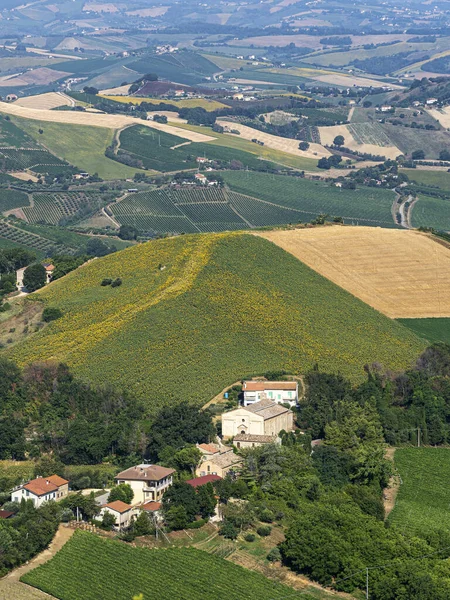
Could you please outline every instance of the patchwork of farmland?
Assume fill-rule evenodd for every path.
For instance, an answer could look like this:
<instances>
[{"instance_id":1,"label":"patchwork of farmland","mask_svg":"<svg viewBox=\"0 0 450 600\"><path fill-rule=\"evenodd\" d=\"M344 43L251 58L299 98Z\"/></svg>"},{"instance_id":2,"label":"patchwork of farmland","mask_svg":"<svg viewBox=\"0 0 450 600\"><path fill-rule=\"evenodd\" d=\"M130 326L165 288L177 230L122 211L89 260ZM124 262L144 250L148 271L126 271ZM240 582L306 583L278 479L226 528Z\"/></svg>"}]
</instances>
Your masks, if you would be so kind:
<instances>
[{"instance_id":1,"label":"patchwork of farmland","mask_svg":"<svg viewBox=\"0 0 450 600\"><path fill-rule=\"evenodd\" d=\"M397 497L395 506L389 517L389 521L401 529L411 534L428 535L435 533L448 533L450 529L450 514L448 510L448 475L450 468L450 450L446 448L400 448L395 451L394 461L402 481Z\"/></svg>"},{"instance_id":2,"label":"patchwork of farmland","mask_svg":"<svg viewBox=\"0 0 450 600\"><path fill-rule=\"evenodd\" d=\"M39 297L63 311L63 317L9 350L8 354L22 365L51 358L65 362L79 375L95 382L125 387L144 401L148 414L183 399L201 406L228 384L249 374L284 368L296 373L305 372L317 362L322 369L341 373L355 381L364 380L363 365L378 361L394 371L409 366L427 344L410 331L379 313L307 267L291 255L260 237L234 232L230 233L177 236L137 245L92 262L39 292ZM99 286L104 277L120 277L124 284L114 289ZM167 267L160 271L159 263Z\"/></svg>"},{"instance_id":3,"label":"patchwork of farmland","mask_svg":"<svg viewBox=\"0 0 450 600\"><path fill-rule=\"evenodd\" d=\"M101 199L101 195L94 191L73 192L65 191L67 192L49 193L37 193L33 194L33 205L24 209L25 216L30 223L47 223L56 225L64 218L73 216L83 209L89 209L100 208L102 203Z\"/></svg>"},{"instance_id":4,"label":"patchwork of farmland","mask_svg":"<svg viewBox=\"0 0 450 600\"><path fill-rule=\"evenodd\" d=\"M243 165L252 168L261 168L262 162L258 157L247 152L209 143L195 142L190 142L184 138L169 133L156 131L144 126L137 126L126 128L120 135L120 147L118 151L118 156L131 156L141 162L144 168L164 172L169 172L178 170L193 169L197 167L197 157L205 157L210 160L219 161L227 165L234 161L239 161ZM269 167L271 163L266 163Z\"/></svg>"},{"instance_id":5,"label":"patchwork of farmland","mask_svg":"<svg viewBox=\"0 0 450 600\"><path fill-rule=\"evenodd\" d=\"M76 531L74 535L56 555L52 560L23 576L22 581L62 600L97 600L102 597L111 600L121 600L138 595L143 590L156 589L158 600L208 600L225 597L231 600L239 600L253 595L260 600L276 600L288 597L294 600L309 600L317 596L296 591L286 586L268 579L262 575L234 564L221 557L193 548L171 548L162 550L132 547L119 541L107 540L87 532ZM177 573L176 577L168 577L168 573Z\"/></svg>"},{"instance_id":6,"label":"patchwork of farmland","mask_svg":"<svg viewBox=\"0 0 450 600\"><path fill-rule=\"evenodd\" d=\"M320 214L325 214L343 217L346 223L388 227L396 227L391 214L391 207L395 196L391 191L368 188L364 188L353 190L344 190L328 183L308 180L295 177L242 171L229 171L223 173L224 180L232 190L248 196L252 196L286 209L297 210L299 214L296 220L309 221L315 218Z\"/></svg>"},{"instance_id":7,"label":"patchwork of farmland","mask_svg":"<svg viewBox=\"0 0 450 600\"><path fill-rule=\"evenodd\" d=\"M132 225L141 232L152 235L156 233L179 233L216 232L290 223L295 223L310 218L314 218L318 215L293 208L287 208L279 203L262 200L230 190L213 187L204 188L196 186L187 188L161 188L148 192L142 192L128 195L124 200L110 206L117 221L122 224Z\"/></svg>"},{"instance_id":8,"label":"patchwork of farmland","mask_svg":"<svg viewBox=\"0 0 450 600\"><path fill-rule=\"evenodd\" d=\"M386 122L385 124L379 124L379 128L383 130L393 145L397 146L403 154L410 154L416 150L424 150L426 159L437 159L442 150L448 148L450 141L450 134L446 131L433 131L401 126L395 126Z\"/></svg>"},{"instance_id":9,"label":"patchwork of farmland","mask_svg":"<svg viewBox=\"0 0 450 600\"><path fill-rule=\"evenodd\" d=\"M418 196L418 200L413 206L411 212L411 223L413 227L431 227L440 230L450 231L450 199L444 199L430 196L420 193Z\"/></svg>"},{"instance_id":10,"label":"patchwork of farmland","mask_svg":"<svg viewBox=\"0 0 450 600\"><path fill-rule=\"evenodd\" d=\"M194 85L201 82L205 76L210 76L217 71L217 66L207 59L199 54L188 52L180 52L173 54L160 56L152 55L143 58L128 65L128 68L141 73L155 73L159 76L171 81L189 85Z\"/></svg>"}]
</instances>

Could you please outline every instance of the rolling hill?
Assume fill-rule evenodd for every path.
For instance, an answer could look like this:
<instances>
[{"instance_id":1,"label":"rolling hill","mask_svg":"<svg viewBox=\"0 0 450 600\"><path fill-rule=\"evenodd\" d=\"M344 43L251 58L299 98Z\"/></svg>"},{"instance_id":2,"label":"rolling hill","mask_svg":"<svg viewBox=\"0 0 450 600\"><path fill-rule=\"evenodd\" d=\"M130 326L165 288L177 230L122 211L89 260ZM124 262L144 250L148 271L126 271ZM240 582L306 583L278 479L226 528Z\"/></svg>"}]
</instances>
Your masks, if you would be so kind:
<instances>
[{"instance_id":1,"label":"rolling hill","mask_svg":"<svg viewBox=\"0 0 450 600\"><path fill-rule=\"evenodd\" d=\"M63 317L28 337L8 351L8 355L23 365L38 360L54 359L66 362L81 376L96 382L127 388L143 399L149 412L176 401L186 400L202 405L227 385L245 376L262 373L270 369L287 369L300 374L317 363L321 369L338 371L357 382L364 377L363 365L377 361L394 370L407 367L425 347L425 342L403 326L387 318L307 267L294 257L265 239L244 232L182 236L145 243L91 262L45 288L37 296L51 306L60 307ZM103 278L122 278L122 285L114 288L101 285Z\"/></svg>"}]
</instances>

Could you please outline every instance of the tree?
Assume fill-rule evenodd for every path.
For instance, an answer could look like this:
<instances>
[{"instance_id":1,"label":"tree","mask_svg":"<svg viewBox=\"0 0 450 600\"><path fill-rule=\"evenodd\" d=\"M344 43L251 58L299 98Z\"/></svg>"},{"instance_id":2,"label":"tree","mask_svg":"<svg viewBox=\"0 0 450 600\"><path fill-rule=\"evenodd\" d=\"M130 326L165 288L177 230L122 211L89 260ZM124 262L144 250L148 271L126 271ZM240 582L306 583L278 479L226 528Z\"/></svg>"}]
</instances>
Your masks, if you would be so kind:
<instances>
[{"instance_id":1,"label":"tree","mask_svg":"<svg viewBox=\"0 0 450 600\"><path fill-rule=\"evenodd\" d=\"M111 531L116 523L116 517L109 512L110 511L105 511L102 518L101 528L107 531Z\"/></svg>"},{"instance_id":2,"label":"tree","mask_svg":"<svg viewBox=\"0 0 450 600\"><path fill-rule=\"evenodd\" d=\"M103 240L96 238L91 238L86 245L86 253L90 256L95 256L100 257L105 256L110 253L115 251L117 248L108 246Z\"/></svg>"},{"instance_id":3,"label":"tree","mask_svg":"<svg viewBox=\"0 0 450 600\"><path fill-rule=\"evenodd\" d=\"M233 523L227 520L225 520L222 524L219 531L220 535L228 539L234 540L237 539L239 531L238 530L234 525Z\"/></svg>"},{"instance_id":4,"label":"tree","mask_svg":"<svg viewBox=\"0 0 450 600\"><path fill-rule=\"evenodd\" d=\"M197 488L197 497L199 508L199 512L202 518L208 518L214 515L216 506L216 502L215 493L213 486L211 482L208 483Z\"/></svg>"},{"instance_id":5,"label":"tree","mask_svg":"<svg viewBox=\"0 0 450 600\"><path fill-rule=\"evenodd\" d=\"M184 482L175 482L164 494L162 502L162 510L165 517L173 507L184 507L187 522L192 522L199 511L199 503L195 489L190 485Z\"/></svg>"},{"instance_id":6,"label":"tree","mask_svg":"<svg viewBox=\"0 0 450 600\"><path fill-rule=\"evenodd\" d=\"M176 505L168 509L165 513L165 523L170 529L175 530L184 529L187 525L189 521L187 517L186 510L183 505Z\"/></svg>"},{"instance_id":7,"label":"tree","mask_svg":"<svg viewBox=\"0 0 450 600\"><path fill-rule=\"evenodd\" d=\"M136 537L140 536L149 535L154 532L154 527L148 514L146 511L142 510L136 519L133 524L133 532Z\"/></svg>"},{"instance_id":8,"label":"tree","mask_svg":"<svg viewBox=\"0 0 450 600\"><path fill-rule=\"evenodd\" d=\"M445 149L439 152L439 159L443 161L450 161L450 151Z\"/></svg>"},{"instance_id":9,"label":"tree","mask_svg":"<svg viewBox=\"0 0 450 600\"><path fill-rule=\"evenodd\" d=\"M118 235L120 239L127 240L134 240L137 238L138 230L134 227L130 225L121 225Z\"/></svg>"},{"instance_id":10,"label":"tree","mask_svg":"<svg viewBox=\"0 0 450 600\"><path fill-rule=\"evenodd\" d=\"M299 144L299 149L303 151L307 151L309 149L310 145L309 143L305 141L301 141Z\"/></svg>"},{"instance_id":11,"label":"tree","mask_svg":"<svg viewBox=\"0 0 450 600\"><path fill-rule=\"evenodd\" d=\"M118 500L120 500L125 503L130 504L134 496L134 492L129 484L119 484L111 489L111 491L108 497L108 502L112 502Z\"/></svg>"},{"instance_id":12,"label":"tree","mask_svg":"<svg viewBox=\"0 0 450 600\"><path fill-rule=\"evenodd\" d=\"M345 141L345 140L344 136L340 135L339 135L335 137L333 141L333 145L340 147L344 145Z\"/></svg>"},{"instance_id":13,"label":"tree","mask_svg":"<svg viewBox=\"0 0 450 600\"><path fill-rule=\"evenodd\" d=\"M416 150L412 152L411 157L414 160L421 160L425 159L425 152L422 150Z\"/></svg>"},{"instance_id":14,"label":"tree","mask_svg":"<svg viewBox=\"0 0 450 600\"><path fill-rule=\"evenodd\" d=\"M24 286L28 292L33 292L41 288L45 285L47 280L46 271L43 265L39 263L35 263L26 268L24 272L23 281Z\"/></svg>"}]
</instances>

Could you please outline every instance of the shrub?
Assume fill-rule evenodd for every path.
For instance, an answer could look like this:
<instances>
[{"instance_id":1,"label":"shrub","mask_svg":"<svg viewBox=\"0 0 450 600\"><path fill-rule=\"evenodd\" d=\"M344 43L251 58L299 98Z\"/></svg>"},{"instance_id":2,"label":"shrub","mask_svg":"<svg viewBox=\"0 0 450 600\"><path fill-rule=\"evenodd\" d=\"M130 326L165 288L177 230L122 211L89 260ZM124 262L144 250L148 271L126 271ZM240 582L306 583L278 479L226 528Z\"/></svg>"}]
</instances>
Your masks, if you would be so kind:
<instances>
[{"instance_id":1,"label":"shrub","mask_svg":"<svg viewBox=\"0 0 450 600\"><path fill-rule=\"evenodd\" d=\"M188 524L186 527L188 529L198 529L200 528L207 523L207 519L200 519L198 520Z\"/></svg>"},{"instance_id":2,"label":"shrub","mask_svg":"<svg viewBox=\"0 0 450 600\"><path fill-rule=\"evenodd\" d=\"M265 526L261 526L257 528L257 534L262 537L266 537L270 535L272 529L270 526L266 525Z\"/></svg>"},{"instance_id":3,"label":"shrub","mask_svg":"<svg viewBox=\"0 0 450 600\"><path fill-rule=\"evenodd\" d=\"M44 322L48 322L56 320L62 317L63 312L59 309L54 307L46 307L43 312L42 317L42 318Z\"/></svg>"},{"instance_id":4,"label":"shrub","mask_svg":"<svg viewBox=\"0 0 450 600\"><path fill-rule=\"evenodd\" d=\"M102 280L101 285L102 286L107 286L112 284L112 279L108 278L106 278Z\"/></svg>"},{"instance_id":5,"label":"shrub","mask_svg":"<svg viewBox=\"0 0 450 600\"><path fill-rule=\"evenodd\" d=\"M234 540L236 539L238 535L238 531L236 527L229 521L224 521L220 528L219 533L224 537L228 539Z\"/></svg>"},{"instance_id":6,"label":"shrub","mask_svg":"<svg viewBox=\"0 0 450 600\"><path fill-rule=\"evenodd\" d=\"M111 283L111 287L118 287L122 285L122 281L121 278L117 278Z\"/></svg>"},{"instance_id":7,"label":"shrub","mask_svg":"<svg viewBox=\"0 0 450 600\"><path fill-rule=\"evenodd\" d=\"M272 523L274 519L274 515L272 511L268 509L263 509L260 514L260 520L266 523Z\"/></svg>"},{"instance_id":8,"label":"shrub","mask_svg":"<svg viewBox=\"0 0 450 600\"><path fill-rule=\"evenodd\" d=\"M245 541L250 542L251 542L255 541L256 537L255 535L251 533L247 533L244 537Z\"/></svg>"},{"instance_id":9,"label":"shrub","mask_svg":"<svg viewBox=\"0 0 450 600\"><path fill-rule=\"evenodd\" d=\"M268 554L267 556L267 560L271 561L269 562L274 562L282 560L281 559L281 553L278 547L274 547Z\"/></svg>"}]
</instances>

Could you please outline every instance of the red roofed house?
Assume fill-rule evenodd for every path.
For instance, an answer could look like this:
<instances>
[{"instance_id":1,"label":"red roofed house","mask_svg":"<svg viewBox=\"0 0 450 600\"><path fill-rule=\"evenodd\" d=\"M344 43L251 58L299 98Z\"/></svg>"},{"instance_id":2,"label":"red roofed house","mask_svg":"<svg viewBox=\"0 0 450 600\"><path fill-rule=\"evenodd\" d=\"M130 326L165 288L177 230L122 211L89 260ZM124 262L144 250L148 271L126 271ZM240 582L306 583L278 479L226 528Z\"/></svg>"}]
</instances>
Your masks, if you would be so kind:
<instances>
[{"instance_id":1,"label":"red roofed house","mask_svg":"<svg viewBox=\"0 0 450 600\"><path fill-rule=\"evenodd\" d=\"M55 267L53 264L49 263L45 263L43 266L45 267L47 279L47 283L49 283L52 279L53 273L55 269Z\"/></svg>"},{"instance_id":2,"label":"red roofed house","mask_svg":"<svg viewBox=\"0 0 450 600\"><path fill-rule=\"evenodd\" d=\"M148 502L140 506L140 509L145 511L152 517L157 521L158 521L162 520L162 516L160 512L160 511L162 504L159 502Z\"/></svg>"},{"instance_id":3,"label":"red roofed house","mask_svg":"<svg viewBox=\"0 0 450 600\"><path fill-rule=\"evenodd\" d=\"M213 483L216 481L222 480L222 477L219 476L215 474L211 474L202 476L192 479L188 480L185 482L195 488L197 488L208 483Z\"/></svg>"},{"instance_id":4,"label":"red roofed house","mask_svg":"<svg viewBox=\"0 0 450 600\"><path fill-rule=\"evenodd\" d=\"M291 407L296 405L298 401L298 382L294 381L244 381L243 385L244 401L244 407L263 400L271 400L279 404L288 403Z\"/></svg>"},{"instance_id":5,"label":"red roofed house","mask_svg":"<svg viewBox=\"0 0 450 600\"><path fill-rule=\"evenodd\" d=\"M6 519L10 518L14 516L14 513L10 511L4 510L0 510L0 519Z\"/></svg>"},{"instance_id":6,"label":"red roofed house","mask_svg":"<svg viewBox=\"0 0 450 600\"><path fill-rule=\"evenodd\" d=\"M11 495L12 501L19 502L23 499L27 500L31 499L36 508L40 507L44 502L60 500L68 495L68 481L55 474L46 478L40 477L30 481L14 490Z\"/></svg>"},{"instance_id":7,"label":"red roofed house","mask_svg":"<svg viewBox=\"0 0 450 600\"><path fill-rule=\"evenodd\" d=\"M159 466L144 463L130 468L118 474L115 479L118 484L126 483L130 485L134 493L133 501L135 504L153 501L159 502L163 495L172 484L175 470Z\"/></svg>"},{"instance_id":8,"label":"red roofed house","mask_svg":"<svg viewBox=\"0 0 450 600\"><path fill-rule=\"evenodd\" d=\"M128 504L120 500L116 500L107 504L103 506L100 513L102 516L106 513L113 515L116 520L115 527L120 530L129 527L132 521L132 517L136 514L136 510Z\"/></svg>"}]
</instances>

